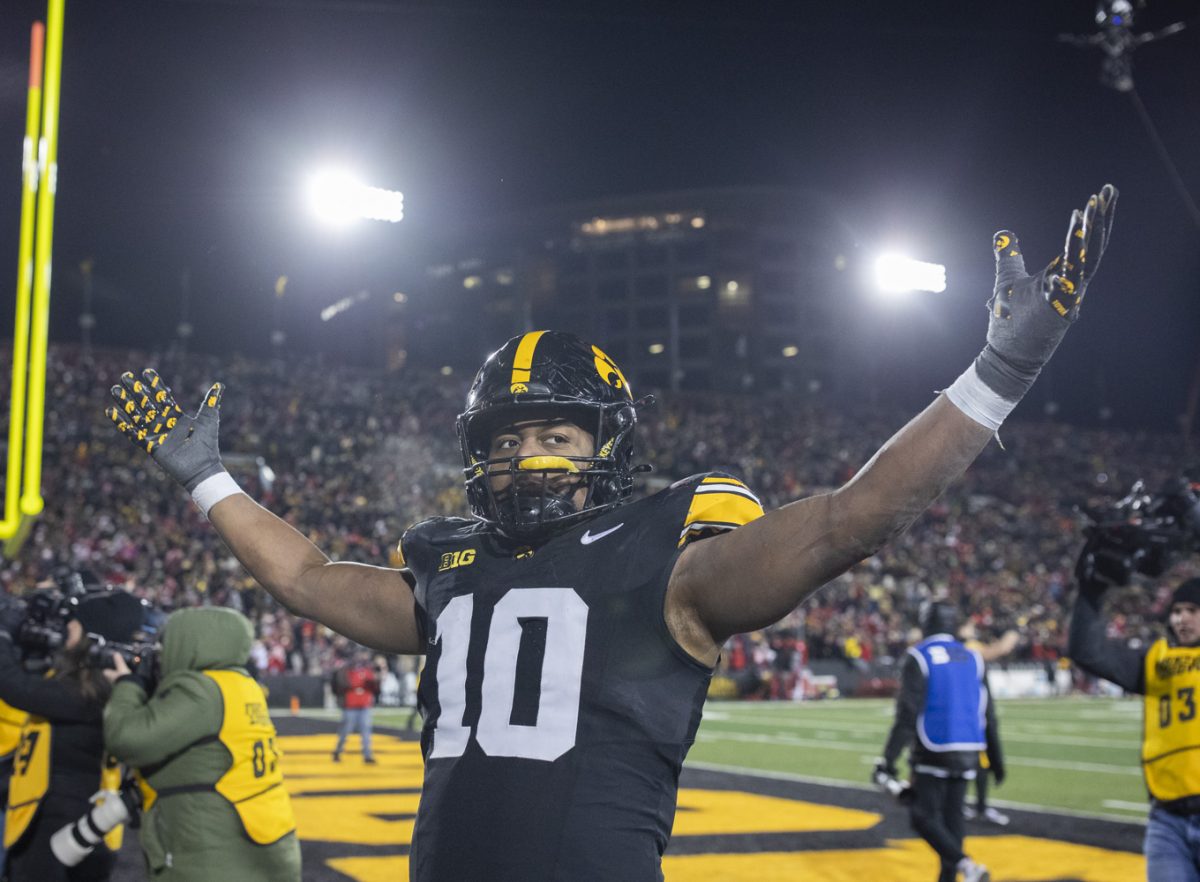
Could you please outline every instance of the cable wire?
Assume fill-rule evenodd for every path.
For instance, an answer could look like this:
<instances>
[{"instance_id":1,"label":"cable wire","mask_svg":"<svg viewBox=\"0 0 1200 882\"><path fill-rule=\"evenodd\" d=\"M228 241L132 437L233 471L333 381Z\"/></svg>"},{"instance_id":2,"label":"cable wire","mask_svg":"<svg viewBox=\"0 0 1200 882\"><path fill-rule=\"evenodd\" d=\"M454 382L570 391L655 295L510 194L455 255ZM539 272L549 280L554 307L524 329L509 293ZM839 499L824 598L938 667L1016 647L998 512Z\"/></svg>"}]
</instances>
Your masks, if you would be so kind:
<instances>
[{"instance_id":1,"label":"cable wire","mask_svg":"<svg viewBox=\"0 0 1200 882\"><path fill-rule=\"evenodd\" d=\"M1200 209L1188 189L1178 169L1169 153L1136 89L1131 87L1129 94L1133 104L1180 197L1183 201L1198 231L1200 231Z\"/></svg>"}]
</instances>

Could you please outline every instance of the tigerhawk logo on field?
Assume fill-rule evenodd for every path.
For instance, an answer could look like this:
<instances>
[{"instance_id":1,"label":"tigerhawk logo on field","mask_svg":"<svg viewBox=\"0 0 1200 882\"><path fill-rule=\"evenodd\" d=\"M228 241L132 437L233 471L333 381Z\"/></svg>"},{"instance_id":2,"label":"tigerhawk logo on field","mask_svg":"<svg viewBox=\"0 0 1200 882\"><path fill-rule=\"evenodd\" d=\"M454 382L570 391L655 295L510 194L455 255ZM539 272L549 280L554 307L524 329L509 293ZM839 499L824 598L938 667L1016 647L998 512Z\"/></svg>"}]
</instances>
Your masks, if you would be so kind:
<instances>
[{"instance_id":1,"label":"tigerhawk logo on field","mask_svg":"<svg viewBox=\"0 0 1200 882\"><path fill-rule=\"evenodd\" d=\"M460 551L449 552L442 555L437 572L441 572L460 567L471 565L475 561L476 555L476 549L468 549Z\"/></svg>"}]
</instances>

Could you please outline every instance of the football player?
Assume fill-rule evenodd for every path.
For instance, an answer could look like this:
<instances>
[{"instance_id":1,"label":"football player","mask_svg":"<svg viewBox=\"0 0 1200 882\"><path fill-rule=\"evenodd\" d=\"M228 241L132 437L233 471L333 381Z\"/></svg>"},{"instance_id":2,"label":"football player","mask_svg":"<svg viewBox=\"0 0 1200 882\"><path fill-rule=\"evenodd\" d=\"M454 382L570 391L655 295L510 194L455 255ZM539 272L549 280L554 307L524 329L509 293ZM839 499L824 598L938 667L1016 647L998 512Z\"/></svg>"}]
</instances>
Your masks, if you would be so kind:
<instances>
[{"instance_id":1,"label":"football player","mask_svg":"<svg viewBox=\"0 0 1200 882\"><path fill-rule=\"evenodd\" d=\"M220 463L217 416L224 386L214 383L195 417L185 414L155 371L123 375L108 413L118 429L185 487L236 556L265 589L291 610L379 651L427 655L419 697L424 713L425 780L411 847L411 877L420 880L657 880L675 812L678 775L696 731L712 668L727 637L774 623L824 584L904 530L979 453L1034 380L1075 317L1108 238L1117 192L1108 184L1072 216L1065 249L1045 270L1027 275L1015 235L1006 231L994 237L997 273L986 347L963 375L883 447L845 487L764 513L753 492L729 474L698 474L634 503L634 435L638 405L620 368L598 348L562 332L540 330L513 338L487 359L476 377L457 425L472 519L438 518L415 525L401 538L399 570L331 560L298 531L248 498Z\"/></svg>"}]
</instances>

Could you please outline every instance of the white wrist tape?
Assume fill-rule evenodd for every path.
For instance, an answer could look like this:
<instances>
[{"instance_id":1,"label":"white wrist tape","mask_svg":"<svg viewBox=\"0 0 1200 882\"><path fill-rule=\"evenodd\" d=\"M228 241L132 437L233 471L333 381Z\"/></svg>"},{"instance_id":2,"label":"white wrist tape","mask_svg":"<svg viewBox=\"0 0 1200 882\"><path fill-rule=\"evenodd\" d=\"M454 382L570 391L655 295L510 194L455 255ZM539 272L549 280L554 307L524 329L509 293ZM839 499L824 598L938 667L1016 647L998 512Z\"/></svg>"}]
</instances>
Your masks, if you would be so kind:
<instances>
[{"instance_id":1,"label":"white wrist tape","mask_svg":"<svg viewBox=\"0 0 1200 882\"><path fill-rule=\"evenodd\" d=\"M978 373L973 362L945 391L946 396L956 407L973 420L991 430L996 431L1018 402L1004 399L983 382Z\"/></svg>"},{"instance_id":2,"label":"white wrist tape","mask_svg":"<svg viewBox=\"0 0 1200 882\"><path fill-rule=\"evenodd\" d=\"M222 471L201 481L192 492L192 499L206 517L213 506L227 497L244 492L228 472Z\"/></svg>"}]
</instances>

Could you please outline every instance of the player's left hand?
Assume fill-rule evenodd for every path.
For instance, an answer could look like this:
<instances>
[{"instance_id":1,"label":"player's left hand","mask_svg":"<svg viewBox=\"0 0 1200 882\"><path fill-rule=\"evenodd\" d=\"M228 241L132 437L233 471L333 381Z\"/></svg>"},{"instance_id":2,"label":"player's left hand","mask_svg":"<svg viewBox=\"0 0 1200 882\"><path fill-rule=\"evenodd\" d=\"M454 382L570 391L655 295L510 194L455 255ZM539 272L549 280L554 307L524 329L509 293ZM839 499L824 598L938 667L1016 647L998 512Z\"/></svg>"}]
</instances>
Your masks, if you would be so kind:
<instances>
[{"instance_id":1,"label":"player's left hand","mask_svg":"<svg viewBox=\"0 0 1200 882\"><path fill-rule=\"evenodd\" d=\"M977 365L981 379L1004 400L1014 402L1020 399L1058 346L1071 323L1077 319L1087 287L1098 267L1109 240L1118 193L1114 186L1106 183L1100 192L1091 196L1083 210L1076 209L1072 214L1064 249L1044 270L1029 276L1017 236L1009 230L998 231L993 237L996 271L985 350Z\"/></svg>"}]
</instances>

